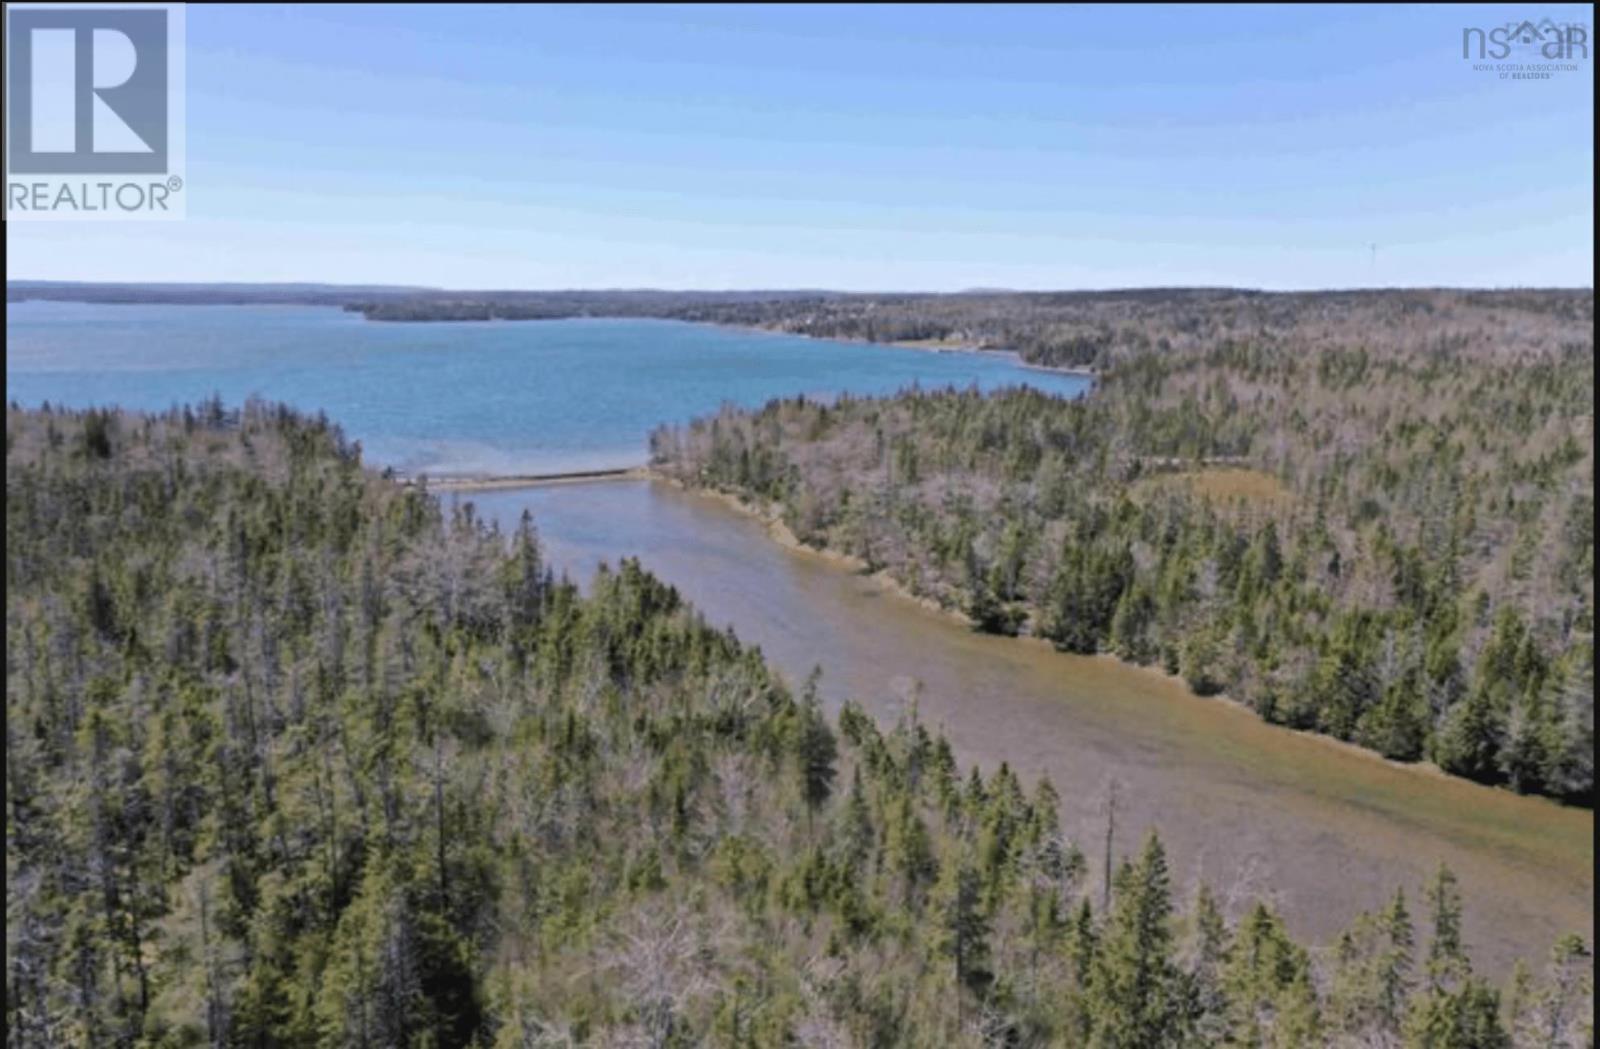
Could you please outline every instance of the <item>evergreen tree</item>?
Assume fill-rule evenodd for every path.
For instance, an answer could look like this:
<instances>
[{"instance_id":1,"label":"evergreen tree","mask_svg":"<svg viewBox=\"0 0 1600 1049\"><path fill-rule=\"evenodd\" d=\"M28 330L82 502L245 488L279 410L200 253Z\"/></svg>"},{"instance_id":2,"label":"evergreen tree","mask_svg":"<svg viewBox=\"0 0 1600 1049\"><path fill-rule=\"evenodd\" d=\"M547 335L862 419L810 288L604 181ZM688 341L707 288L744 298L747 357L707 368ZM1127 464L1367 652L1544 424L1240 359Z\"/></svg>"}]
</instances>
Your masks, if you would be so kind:
<instances>
[{"instance_id":1,"label":"evergreen tree","mask_svg":"<svg viewBox=\"0 0 1600 1049\"><path fill-rule=\"evenodd\" d=\"M833 732L821 710L817 689L817 674L814 672L807 684L803 695L795 741L795 752L801 780L801 791L808 813L808 819L825 804L831 795L836 774L837 745Z\"/></svg>"},{"instance_id":2,"label":"evergreen tree","mask_svg":"<svg viewBox=\"0 0 1600 1049\"><path fill-rule=\"evenodd\" d=\"M994 980L989 961L989 922L983 908L980 875L968 857L958 856L946 863L935 893L942 931L940 950L952 960L957 995L969 992L981 1000Z\"/></svg>"},{"instance_id":3,"label":"evergreen tree","mask_svg":"<svg viewBox=\"0 0 1600 1049\"><path fill-rule=\"evenodd\" d=\"M1090 1004L1092 1045L1107 1047L1144 1047L1164 1045L1175 1039L1179 1014L1172 949L1170 885L1165 853L1155 836L1149 838L1137 862L1125 862L1117 873L1112 909L1098 947Z\"/></svg>"}]
</instances>

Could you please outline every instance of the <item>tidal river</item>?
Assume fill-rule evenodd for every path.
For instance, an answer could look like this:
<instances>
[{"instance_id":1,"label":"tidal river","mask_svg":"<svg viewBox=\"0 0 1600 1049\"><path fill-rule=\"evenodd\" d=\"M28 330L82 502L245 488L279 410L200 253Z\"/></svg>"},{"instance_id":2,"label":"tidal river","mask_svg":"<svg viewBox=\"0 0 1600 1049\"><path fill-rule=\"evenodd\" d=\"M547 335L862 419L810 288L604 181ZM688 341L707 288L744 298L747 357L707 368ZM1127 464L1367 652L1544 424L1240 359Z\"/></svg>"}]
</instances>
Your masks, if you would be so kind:
<instances>
[{"instance_id":1,"label":"tidal river","mask_svg":"<svg viewBox=\"0 0 1600 1049\"><path fill-rule=\"evenodd\" d=\"M1063 818L1099 873L1111 781L1115 786L1115 852L1135 849L1150 828L1158 828L1172 855L1176 886L1202 877L1239 907L1263 894L1277 901L1295 931L1327 945L1359 910L1379 907L1402 885L1422 926L1421 885L1441 860L1457 872L1468 901L1467 936L1480 968L1498 979L1518 955L1539 963L1560 932L1593 932L1593 814L1384 761L1352 747L1266 725L1252 714L1220 701L1196 698L1168 677L1110 660L1057 653L1038 643L979 635L817 555L780 547L760 524L715 500L651 481L559 485L458 495L509 529L530 508L554 566L586 581L599 561L630 554L677 587L716 625L731 625L795 681L819 664L825 696L835 706L848 696L885 722L899 716L913 693L924 723L945 730L961 759L992 769L1005 759L1028 781L1047 774L1063 796Z\"/></svg>"}]
</instances>

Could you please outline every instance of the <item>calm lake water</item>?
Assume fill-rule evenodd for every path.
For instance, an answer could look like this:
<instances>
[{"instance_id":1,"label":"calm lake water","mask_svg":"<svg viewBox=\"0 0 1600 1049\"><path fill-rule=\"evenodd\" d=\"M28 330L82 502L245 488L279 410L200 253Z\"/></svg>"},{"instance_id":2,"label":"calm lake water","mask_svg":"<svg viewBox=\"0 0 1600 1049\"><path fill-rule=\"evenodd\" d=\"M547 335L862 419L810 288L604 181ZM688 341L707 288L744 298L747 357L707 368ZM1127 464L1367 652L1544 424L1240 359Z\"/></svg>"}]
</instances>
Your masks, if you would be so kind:
<instances>
[{"instance_id":1,"label":"calm lake water","mask_svg":"<svg viewBox=\"0 0 1600 1049\"><path fill-rule=\"evenodd\" d=\"M515 474L637 465L645 462L647 433L655 426L713 412L726 401L753 407L782 394L890 393L909 385L998 387L1021 384L1072 396L1088 387L1085 377L1027 369L1005 355L927 352L654 320L582 320L531 322L379 323L332 308L132 305L26 302L7 305L7 397L29 407L46 400L70 406L114 404L136 409L160 409L218 394L231 404L255 394L308 410L324 410L362 444L368 460L406 472Z\"/></svg>"},{"instance_id":2,"label":"calm lake water","mask_svg":"<svg viewBox=\"0 0 1600 1049\"><path fill-rule=\"evenodd\" d=\"M1108 780L1118 780L1118 852L1156 826L1169 844L1179 885L1200 874L1239 904L1263 892L1278 900L1296 931L1326 942L1361 909L1376 907L1400 884L1415 892L1440 859L1458 871L1469 902L1467 933L1483 969L1499 977L1518 954L1540 960L1558 933L1593 931L1592 814L1455 780L1270 726L1227 704L1195 698L1169 679L1107 660L1058 654L1041 645L975 634L819 557L781 548L757 523L709 499L651 482L563 485L460 496L509 526L525 507L532 509L553 562L581 580L601 561L635 554L721 625L732 624L796 681L818 664L830 703L854 697L885 722L897 717L916 682L923 720L944 728L963 759L993 767L1004 758L1029 780L1047 773L1062 793L1066 827L1097 857ZM516 473L626 465L642 461L649 428L714 410L725 400L752 406L781 393L889 392L911 383L997 386L1023 382L1066 395L1087 388L1083 378L1025 370L1005 357L927 353L652 321L581 321L486 324L377 324L331 309L28 304L8 305L7 381L12 401L159 408L216 394L233 403L253 393L329 414L363 443L369 459L408 471Z\"/></svg>"}]
</instances>

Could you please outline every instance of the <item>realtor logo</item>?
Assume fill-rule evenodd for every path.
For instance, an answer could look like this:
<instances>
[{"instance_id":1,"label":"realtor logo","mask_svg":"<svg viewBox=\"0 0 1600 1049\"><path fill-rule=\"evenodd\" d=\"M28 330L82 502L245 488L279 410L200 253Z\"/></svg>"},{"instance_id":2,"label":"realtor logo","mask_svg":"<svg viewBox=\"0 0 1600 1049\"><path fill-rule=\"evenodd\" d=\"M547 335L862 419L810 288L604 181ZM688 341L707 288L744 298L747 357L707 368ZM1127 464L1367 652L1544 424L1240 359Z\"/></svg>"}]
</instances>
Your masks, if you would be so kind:
<instances>
[{"instance_id":1,"label":"realtor logo","mask_svg":"<svg viewBox=\"0 0 1600 1049\"><path fill-rule=\"evenodd\" d=\"M183 4L128 4L112 6L73 4L7 4L5 49L7 219L54 217L181 218L175 195L182 189L183 129Z\"/></svg>"},{"instance_id":2,"label":"realtor logo","mask_svg":"<svg viewBox=\"0 0 1600 1049\"><path fill-rule=\"evenodd\" d=\"M1588 27L1582 23L1557 24L1547 18L1536 24L1530 20L1514 21L1486 29L1479 27L1465 27L1462 34L1462 58L1504 60L1519 52L1528 59L1543 59L1549 61L1570 61L1577 58L1587 59L1589 55Z\"/></svg>"},{"instance_id":3,"label":"realtor logo","mask_svg":"<svg viewBox=\"0 0 1600 1049\"><path fill-rule=\"evenodd\" d=\"M61 10L16 10L10 18L8 83L11 171L19 173L165 173L167 158L167 12L163 10Z\"/></svg>"}]
</instances>

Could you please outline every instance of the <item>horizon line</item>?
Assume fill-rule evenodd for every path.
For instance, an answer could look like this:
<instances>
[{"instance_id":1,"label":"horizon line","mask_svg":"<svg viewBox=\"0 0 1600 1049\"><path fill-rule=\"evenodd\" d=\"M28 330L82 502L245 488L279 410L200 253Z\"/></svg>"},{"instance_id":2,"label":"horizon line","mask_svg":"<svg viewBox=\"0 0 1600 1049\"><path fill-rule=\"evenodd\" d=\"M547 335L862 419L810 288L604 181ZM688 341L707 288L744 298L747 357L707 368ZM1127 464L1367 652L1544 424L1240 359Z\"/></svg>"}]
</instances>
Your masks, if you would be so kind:
<instances>
[{"instance_id":1,"label":"horizon line","mask_svg":"<svg viewBox=\"0 0 1600 1049\"><path fill-rule=\"evenodd\" d=\"M247 289L264 287L473 295L521 294L727 294L748 295L768 293L794 294L923 296L1077 294L1177 291L1237 292L1263 295L1351 292L1447 291L1460 292L1487 291L1595 291L1592 284L1529 284L1479 285L1451 284L1306 286L1277 288L1224 284L1140 284L1085 287L997 287L979 286L950 290L919 288L850 289L808 285L740 287L596 286L540 287L450 287L439 285L352 281L284 280L269 279L240 281L17 278L6 276L7 290L15 286L56 287L107 287Z\"/></svg>"}]
</instances>

